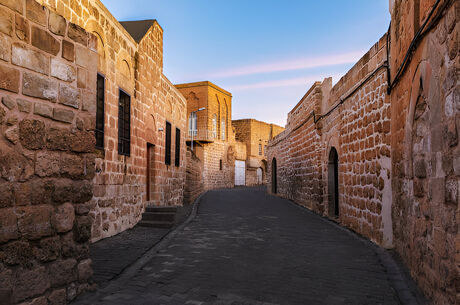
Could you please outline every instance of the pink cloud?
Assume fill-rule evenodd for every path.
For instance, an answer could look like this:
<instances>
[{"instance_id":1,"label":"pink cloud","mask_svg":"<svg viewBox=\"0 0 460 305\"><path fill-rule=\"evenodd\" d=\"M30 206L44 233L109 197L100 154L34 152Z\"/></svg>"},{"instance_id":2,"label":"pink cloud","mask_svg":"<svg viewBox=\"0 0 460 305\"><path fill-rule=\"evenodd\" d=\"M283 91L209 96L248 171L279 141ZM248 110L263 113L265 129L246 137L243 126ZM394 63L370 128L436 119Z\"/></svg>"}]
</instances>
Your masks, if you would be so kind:
<instances>
[{"instance_id":1,"label":"pink cloud","mask_svg":"<svg viewBox=\"0 0 460 305\"><path fill-rule=\"evenodd\" d=\"M210 74L210 78L223 78L247 75L278 72L283 71L287 71L307 69L311 68L331 66L350 63L353 63L359 60L365 52L363 51L356 51L348 53L329 55L299 59L281 61L277 62L246 66L220 71Z\"/></svg>"}]
</instances>

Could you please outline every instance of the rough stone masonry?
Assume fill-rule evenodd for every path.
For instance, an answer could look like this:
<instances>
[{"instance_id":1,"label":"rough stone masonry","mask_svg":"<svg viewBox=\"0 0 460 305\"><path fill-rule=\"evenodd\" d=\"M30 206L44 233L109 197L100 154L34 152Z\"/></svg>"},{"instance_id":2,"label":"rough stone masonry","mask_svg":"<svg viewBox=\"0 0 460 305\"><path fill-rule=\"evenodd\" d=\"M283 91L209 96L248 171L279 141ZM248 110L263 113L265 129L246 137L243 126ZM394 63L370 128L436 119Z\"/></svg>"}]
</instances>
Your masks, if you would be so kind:
<instances>
[{"instance_id":1,"label":"rough stone masonry","mask_svg":"<svg viewBox=\"0 0 460 305\"><path fill-rule=\"evenodd\" d=\"M425 293L437 304L460 304L459 284L460 240L458 232L460 191L460 89L458 81L460 62L459 49L460 1L443 1L398 0L390 2L392 20L389 32L382 37L334 87L330 79L315 83L289 114L286 130L270 142L268 147L269 175L269 191L293 200L352 229L382 246L396 249Z\"/></svg>"}]
</instances>

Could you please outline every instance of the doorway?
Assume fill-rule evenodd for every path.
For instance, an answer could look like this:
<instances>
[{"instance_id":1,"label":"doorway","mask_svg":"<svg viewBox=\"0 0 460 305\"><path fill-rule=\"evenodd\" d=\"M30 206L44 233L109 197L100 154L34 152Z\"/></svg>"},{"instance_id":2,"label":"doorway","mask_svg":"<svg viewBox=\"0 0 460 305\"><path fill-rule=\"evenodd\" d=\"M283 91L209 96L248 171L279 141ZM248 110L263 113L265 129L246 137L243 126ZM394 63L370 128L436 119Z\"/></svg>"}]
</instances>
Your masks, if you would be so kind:
<instances>
[{"instance_id":1,"label":"doorway","mask_svg":"<svg viewBox=\"0 0 460 305\"><path fill-rule=\"evenodd\" d=\"M276 194L277 192L277 163L276 158L273 158L272 163L272 193Z\"/></svg>"},{"instance_id":2,"label":"doorway","mask_svg":"<svg viewBox=\"0 0 460 305\"><path fill-rule=\"evenodd\" d=\"M263 183L263 173L261 168L257 168L256 172L257 176L257 184L259 185Z\"/></svg>"},{"instance_id":3,"label":"doorway","mask_svg":"<svg viewBox=\"0 0 460 305\"><path fill-rule=\"evenodd\" d=\"M331 217L339 217L339 199L338 168L338 154L336 149L333 146L329 154L328 169L328 183L329 215Z\"/></svg>"},{"instance_id":4,"label":"doorway","mask_svg":"<svg viewBox=\"0 0 460 305\"><path fill-rule=\"evenodd\" d=\"M245 178L245 174L246 168L245 161L237 160L235 160L235 186L244 186L246 183Z\"/></svg>"}]
</instances>

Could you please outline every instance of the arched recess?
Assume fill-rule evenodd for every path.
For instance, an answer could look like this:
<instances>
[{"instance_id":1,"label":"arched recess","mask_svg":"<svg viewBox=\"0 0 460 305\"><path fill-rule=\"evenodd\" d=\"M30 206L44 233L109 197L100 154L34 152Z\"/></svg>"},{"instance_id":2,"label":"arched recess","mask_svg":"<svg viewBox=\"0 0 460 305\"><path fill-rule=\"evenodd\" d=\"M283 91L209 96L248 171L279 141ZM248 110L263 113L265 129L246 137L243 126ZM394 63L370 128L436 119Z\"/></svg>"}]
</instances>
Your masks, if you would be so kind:
<instances>
[{"instance_id":1,"label":"arched recess","mask_svg":"<svg viewBox=\"0 0 460 305\"><path fill-rule=\"evenodd\" d=\"M86 31L87 31L95 35L97 40L97 51L99 56L98 61L98 71L104 74L106 74L106 61L105 63L106 55L106 38L104 32L104 31L100 25L95 21L93 20L89 20L85 26Z\"/></svg>"},{"instance_id":2,"label":"arched recess","mask_svg":"<svg viewBox=\"0 0 460 305\"><path fill-rule=\"evenodd\" d=\"M119 74L123 75L123 79L118 80L120 86L127 88L133 88L133 83L131 82L133 79L133 71L132 67L133 67L130 55L129 54L126 50L122 49L121 49L117 55L117 68L121 73ZM125 81L129 81L128 85Z\"/></svg>"},{"instance_id":3,"label":"arched recess","mask_svg":"<svg viewBox=\"0 0 460 305\"><path fill-rule=\"evenodd\" d=\"M278 190L277 179L277 161L275 157L274 159L273 157L271 166L272 182L272 193L275 194L276 194Z\"/></svg>"},{"instance_id":4,"label":"arched recess","mask_svg":"<svg viewBox=\"0 0 460 305\"><path fill-rule=\"evenodd\" d=\"M338 173L339 167L339 162L338 153L334 146L329 151L328 166L328 213L330 217L338 217L339 215L339 171Z\"/></svg>"},{"instance_id":5,"label":"arched recess","mask_svg":"<svg viewBox=\"0 0 460 305\"><path fill-rule=\"evenodd\" d=\"M146 136L146 141L152 144L156 144L157 129L156 120L154 116L155 115L151 113L147 116L146 121L146 130L145 128Z\"/></svg>"}]
</instances>

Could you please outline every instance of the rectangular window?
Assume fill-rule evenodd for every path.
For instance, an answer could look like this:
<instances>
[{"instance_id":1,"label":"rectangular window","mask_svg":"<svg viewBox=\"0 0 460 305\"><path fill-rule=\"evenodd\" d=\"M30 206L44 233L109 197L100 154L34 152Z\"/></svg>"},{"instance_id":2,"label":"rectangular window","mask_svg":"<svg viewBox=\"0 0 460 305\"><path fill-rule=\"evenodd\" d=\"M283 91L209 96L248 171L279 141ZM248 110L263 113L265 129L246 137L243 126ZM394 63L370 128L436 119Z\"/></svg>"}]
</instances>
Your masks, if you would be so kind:
<instances>
[{"instance_id":1,"label":"rectangular window","mask_svg":"<svg viewBox=\"0 0 460 305\"><path fill-rule=\"evenodd\" d=\"M221 158L219 164L219 169L222 170L223 168L223 162Z\"/></svg>"},{"instance_id":2,"label":"rectangular window","mask_svg":"<svg viewBox=\"0 0 460 305\"><path fill-rule=\"evenodd\" d=\"M262 155L262 144L259 144L259 155Z\"/></svg>"},{"instance_id":3,"label":"rectangular window","mask_svg":"<svg viewBox=\"0 0 460 305\"><path fill-rule=\"evenodd\" d=\"M171 163L171 124L168 122L166 122L165 142L165 164L170 165Z\"/></svg>"},{"instance_id":4,"label":"rectangular window","mask_svg":"<svg viewBox=\"0 0 460 305\"><path fill-rule=\"evenodd\" d=\"M190 115L189 120L189 136L197 136L197 116L196 112L192 112Z\"/></svg>"},{"instance_id":5,"label":"rectangular window","mask_svg":"<svg viewBox=\"0 0 460 305\"><path fill-rule=\"evenodd\" d=\"M118 154L123 155L130 156L130 96L120 89L119 92L119 102L118 125Z\"/></svg>"},{"instance_id":6,"label":"rectangular window","mask_svg":"<svg viewBox=\"0 0 460 305\"><path fill-rule=\"evenodd\" d=\"M178 167L180 166L180 146L181 136L180 131L177 127L176 129L176 133L175 152L175 166Z\"/></svg>"},{"instance_id":7,"label":"rectangular window","mask_svg":"<svg viewBox=\"0 0 460 305\"><path fill-rule=\"evenodd\" d=\"M105 91L105 80L103 76L97 73L97 85L96 108L96 123L95 130L96 144L96 148L100 149L104 149L104 113Z\"/></svg>"}]
</instances>

